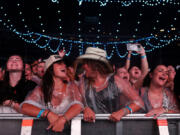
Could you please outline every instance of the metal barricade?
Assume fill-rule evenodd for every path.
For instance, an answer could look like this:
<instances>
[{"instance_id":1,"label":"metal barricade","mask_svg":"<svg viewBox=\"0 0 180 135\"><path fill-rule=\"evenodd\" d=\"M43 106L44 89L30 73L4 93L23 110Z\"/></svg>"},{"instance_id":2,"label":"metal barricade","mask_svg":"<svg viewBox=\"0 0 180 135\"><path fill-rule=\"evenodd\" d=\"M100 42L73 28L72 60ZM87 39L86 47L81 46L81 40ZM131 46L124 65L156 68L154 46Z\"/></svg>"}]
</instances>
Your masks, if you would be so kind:
<instances>
[{"instance_id":1,"label":"metal barricade","mask_svg":"<svg viewBox=\"0 0 180 135\"><path fill-rule=\"evenodd\" d=\"M144 114L130 114L122 118L122 120L118 122L112 122L108 120L109 116L109 114L96 114L96 122L94 123L83 122L83 115L81 114L76 117L72 120L71 121L71 125L66 127L63 133L56 133L46 129L48 126L48 121L43 119L38 119L33 117L29 117L21 114L0 114L0 135L180 135L180 114L164 114L159 117L158 116L158 120L156 120L151 117L145 117Z\"/></svg>"}]
</instances>

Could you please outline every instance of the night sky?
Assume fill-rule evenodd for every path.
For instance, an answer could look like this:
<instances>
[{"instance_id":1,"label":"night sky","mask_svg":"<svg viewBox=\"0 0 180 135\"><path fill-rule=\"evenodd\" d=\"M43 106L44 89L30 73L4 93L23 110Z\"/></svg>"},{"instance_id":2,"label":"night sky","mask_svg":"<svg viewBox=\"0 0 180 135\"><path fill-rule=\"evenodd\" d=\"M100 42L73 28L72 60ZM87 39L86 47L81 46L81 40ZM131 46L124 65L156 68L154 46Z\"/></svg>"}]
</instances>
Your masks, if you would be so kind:
<instances>
[{"instance_id":1,"label":"night sky","mask_svg":"<svg viewBox=\"0 0 180 135\"><path fill-rule=\"evenodd\" d=\"M99 3L84 3L79 7L77 0L59 0L59 4L54 3L50 0L33 0L29 1L15 0L1 0L0 4L3 8L0 13L0 20L4 20L0 24L0 57L1 63L4 63L7 57L12 54L19 54L23 56L23 58L30 62L41 57L45 58L52 54L54 54L47 48L42 50L33 44L25 42L3 24L3 22L13 24L13 28L20 32L25 33L28 31L44 34L50 36L71 40L79 40L78 35L82 36L84 41L89 41L96 42L98 34L101 38L97 40L105 43L110 41L114 41L114 37L118 35L117 41L126 41L133 38L135 34L137 39L149 36L151 33L160 35L160 29L165 29L165 31L174 27L177 29L169 36L180 34L179 29L179 6L171 4L165 6L161 5L152 7L148 6L143 6L139 2L128 7L124 7L120 4L116 3L110 3L103 7L99 7ZM179 64L180 53L180 43L178 39L167 46L160 49L155 49L154 51L147 53L148 59L150 65L161 63L166 64L171 64L175 66ZM74 58L79 55L78 46L74 45L70 57ZM116 53L111 60L113 63L124 62L126 58L119 58ZM132 60L134 64L139 64L139 56L133 56ZM122 47L120 52L125 52L127 49ZM102 31L97 32L98 28ZM22 11L22 15L18 13ZM98 16L100 12L102 16ZM61 22L57 21L61 18ZM82 21L79 25L78 21ZM101 21L101 25L97 24ZM121 25L117 25L119 21ZM28 28L24 28L26 24ZM62 29L58 29L61 25ZM81 27L81 31L77 30ZM134 31L137 27L138 31ZM110 51L113 48L109 47ZM80 16L77 14L81 12ZM7 22L9 18L11 21ZM58 13L59 9L61 13ZM7 13L7 16L3 15ZM140 24L137 24L139 20ZM61 31L63 35L60 35ZM162 35L167 33L164 32Z\"/></svg>"}]
</instances>

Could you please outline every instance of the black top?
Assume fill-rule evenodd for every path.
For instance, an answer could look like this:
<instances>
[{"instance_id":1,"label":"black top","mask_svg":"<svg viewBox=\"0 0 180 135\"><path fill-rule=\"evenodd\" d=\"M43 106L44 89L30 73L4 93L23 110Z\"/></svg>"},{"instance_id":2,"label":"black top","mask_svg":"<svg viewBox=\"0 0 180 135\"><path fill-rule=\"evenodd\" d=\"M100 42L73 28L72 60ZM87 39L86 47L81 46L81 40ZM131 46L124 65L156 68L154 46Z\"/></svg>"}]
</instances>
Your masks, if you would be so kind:
<instances>
[{"instance_id":1,"label":"black top","mask_svg":"<svg viewBox=\"0 0 180 135\"><path fill-rule=\"evenodd\" d=\"M102 90L98 92L96 92L95 88L94 88L91 86L87 87L87 83L85 80L85 94L87 105L96 113L111 113L116 111L120 109L120 91L117 87L114 81L114 76L111 76L108 80L108 86Z\"/></svg>"},{"instance_id":2,"label":"black top","mask_svg":"<svg viewBox=\"0 0 180 135\"><path fill-rule=\"evenodd\" d=\"M23 79L21 79L15 87L12 87L9 85L10 84L4 81L0 81L0 103L1 105L4 101L9 99L19 103L23 102L26 96L29 92L35 88L36 85L37 84L32 81L27 80Z\"/></svg>"}]
</instances>

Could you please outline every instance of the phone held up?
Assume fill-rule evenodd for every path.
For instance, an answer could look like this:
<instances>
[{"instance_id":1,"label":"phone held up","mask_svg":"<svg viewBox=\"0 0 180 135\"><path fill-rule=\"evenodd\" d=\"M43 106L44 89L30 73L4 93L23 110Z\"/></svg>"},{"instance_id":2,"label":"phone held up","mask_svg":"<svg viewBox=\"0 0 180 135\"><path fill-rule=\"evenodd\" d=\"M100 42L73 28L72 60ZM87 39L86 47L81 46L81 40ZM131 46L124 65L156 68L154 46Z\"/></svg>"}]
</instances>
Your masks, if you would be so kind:
<instances>
[{"instance_id":1,"label":"phone held up","mask_svg":"<svg viewBox=\"0 0 180 135\"><path fill-rule=\"evenodd\" d=\"M127 45L127 50L130 51L137 51L135 52L141 51L141 44L137 43L130 43L128 44Z\"/></svg>"}]
</instances>

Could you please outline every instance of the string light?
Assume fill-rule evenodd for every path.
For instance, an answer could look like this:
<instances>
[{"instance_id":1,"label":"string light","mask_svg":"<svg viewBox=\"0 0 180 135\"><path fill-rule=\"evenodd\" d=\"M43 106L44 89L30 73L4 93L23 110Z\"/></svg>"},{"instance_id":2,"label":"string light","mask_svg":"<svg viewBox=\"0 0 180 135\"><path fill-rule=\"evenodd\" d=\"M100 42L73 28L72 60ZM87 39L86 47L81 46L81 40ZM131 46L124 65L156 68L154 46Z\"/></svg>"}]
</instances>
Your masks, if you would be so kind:
<instances>
[{"instance_id":1,"label":"string light","mask_svg":"<svg viewBox=\"0 0 180 135\"><path fill-rule=\"evenodd\" d=\"M133 4L138 3L142 5L144 8L145 4L147 6L155 6L162 5L164 6L168 4L168 5L171 4L176 5L180 5L180 2L178 0L174 0L173 2L169 0L127 0L129 1L125 0L76 0L78 1L80 6L81 6L83 2L99 3L100 3L100 6L105 6L109 3L119 3L123 6L131 6Z\"/></svg>"},{"instance_id":2,"label":"string light","mask_svg":"<svg viewBox=\"0 0 180 135\"><path fill-rule=\"evenodd\" d=\"M65 47L69 47L65 49L68 50L66 55L68 56L72 53L73 46L78 46L79 50L79 54L82 55L84 52L84 48L88 46L101 47L103 47L105 51L106 50L108 54L107 58L110 59L116 54L121 58L122 58L126 57L128 52L120 53L121 47L124 46L129 43L133 43L142 42L146 52L151 52L156 49L164 47L168 45L172 42L180 39L179 35L173 35L170 40L169 35L171 32L176 30L176 27L172 24L171 23L171 28L168 30L164 28L162 32L165 34L154 32L152 32L157 34L149 34L150 36L139 38L133 41L123 40L125 41L117 41L121 39L119 39L119 34L121 22L119 20L117 23L118 27L116 29L116 34L112 36L114 37L115 41L104 41L102 42L101 38L102 29L101 31L102 24L101 20L102 14L100 11L98 15L99 17L98 28L96 29L98 34L97 33L96 40L98 41L91 42L83 40L82 31L82 20L77 21L78 25L77 29L78 33L78 39L76 38L72 40L63 37L62 31L61 20L60 15L61 11L59 8L57 12L59 17L58 19L59 23L60 36L62 37L55 37L49 36L43 32L46 32L42 20L43 17L39 14L38 15L38 20L41 21L40 24L42 32L39 32L41 33L27 31L26 29L21 31L16 28L13 24L11 20L7 18L7 13L4 13L3 15L5 19L1 18L0 19L0 23L1 23L7 28L12 31L20 38L26 42L30 44L33 44L40 48L48 48L51 52L56 53L60 48ZM153 0L153 1L149 0L149 1L150 2L137 0L133 1L115 1L106 0L106 2L98 0L95 1L105 5L109 2L117 2L122 4L122 6L129 6L134 3L143 3L144 5L155 6L156 6L163 3L161 2L167 3L167 1L163 0L162 2ZM138 17L136 28L134 28L135 33L133 34L133 38L134 38L138 37L134 34L137 34L138 31L139 33L139 27L141 23L141 17L144 15L141 11ZM21 21L24 25L24 28L27 28L27 25L25 23L26 19L24 19L22 10L18 12L21 17ZM161 21L157 18L156 22L156 26L153 26L153 29L156 30L159 28L157 24ZM52 42L54 41L58 41L57 45L54 45L57 47L52 47ZM81 2L96 2L91 0L85 1L87 0L81 0ZM81 18L82 12L79 11L78 14L79 18ZM39 12L41 8L37 6L36 10ZM173 21L177 21L177 17L173 17ZM125 14L119 13L120 18ZM17 3L19 4L16 5L20 8L22 4ZM52 0L52 2L60 2L56 0ZM163 15L162 11L157 14L162 15ZM108 34L110 38L111 36L113 32ZM1 5L0 9L2 10L4 9ZM174 2L173 4L178 4L178 2ZM133 55L137 55L137 53L132 53ZM159 42L155 45L154 42ZM40 42L40 41L44 41L45 42ZM178 9L178 13L180 13Z\"/></svg>"},{"instance_id":3,"label":"string light","mask_svg":"<svg viewBox=\"0 0 180 135\"><path fill-rule=\"evenodd\" d=\"M72 46L78 43L81 47L85 45L85 44L93 46L94 45L98 47L99 46L104 45L104 50L108 51L107 50L107 48L109 45L113 46L113 50L112 48L110 55L106 58L111 59L115 52L114 51L114 47L116 51L116 52L120 58L125 58L128 52L127 51L123 54L120 54L119 49L117 48L121 48L122 45L125 45L129 43L135 43L144 41L145 43L145 45L150 46L152 49L147 50L145 49L146 52L150 52L154 50L155 49L164 47L168 45L172 42L176 40L180 39L180 36L173 36L175 37L168 40L165 40L156 36L152 36L131 41L122 41L116 42L118 41L113 42L109 42L105 43L101 42L91 42L79 41L73 40L61 39L56 37L52 37L38 33L22 33L15 31L14 31L16 34L26 42L34 44L40 48L44 48L48 47L53 53L55 53L59 50L60 46L66 43L70 43L70 48L68 53L66 54L69 55L70 55L72 48ZM50 43L52 40L56 40L60 41L58 46L57 49L53 50L51 47ZM46 39L48 42L46 44L42 45L38 44L38 41L43 38ZM162 45L154 45L149 41L152 40L152 39L157 41L163 43ZM38 38L31 40L33 39L28 40L27 37L36 37ZM137 53L132 53L133 55L137 55ZM81 49L81 55L83 53ZM82 49L84 48L80 48Z\"/></svg>"}]
</instances>

